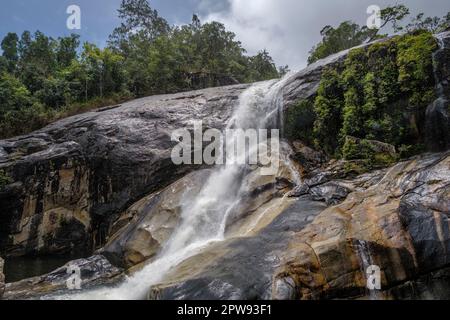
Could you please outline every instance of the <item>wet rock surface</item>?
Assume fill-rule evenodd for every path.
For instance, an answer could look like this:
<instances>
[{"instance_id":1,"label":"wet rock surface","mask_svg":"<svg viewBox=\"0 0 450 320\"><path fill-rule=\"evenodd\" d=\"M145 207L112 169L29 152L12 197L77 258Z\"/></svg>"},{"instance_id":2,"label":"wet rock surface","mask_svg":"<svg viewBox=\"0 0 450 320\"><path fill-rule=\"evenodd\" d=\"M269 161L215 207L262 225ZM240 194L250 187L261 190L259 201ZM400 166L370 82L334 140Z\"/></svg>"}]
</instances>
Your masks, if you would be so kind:
<instances>
[{"instance_id":1,"label":"wet rock surface","mask_svg":"<svg viewBox=\"0 0 450 320\"><path fill-rule=\"evenodd\" d=\"M211 128L223 129L236 106L239 96L250 85L235 85L170 95L163 95L144 98L63 119L28 135L0 141L0 167L11 179L11 183L0 190L0 254L4 257L37 254L61 254L76 250L91 252L103 246L120 226L116 222L124 220L123 215L128 216L130 206L148 195L161 190L198 167L188 166L175 166L170 159L170 152L175 143L170 140L171 131L181 128L192 128L192 120L202 120L204 129ZM298 100L314 98L319 85L322 71L326 67L342 63L347 54L347 50L315 63L289 77L284 84L282 92L285 109ZM443 92L448 94L448 54L449 32L439 35L444 48L436 53L437 79ZM314 199L320 199L332 204L341 201L347 191L343 185L329 185L314 189ZM307 170L311 170L325 160L322 155L301 145L296 159ZM445 131L448 116L429 110L430 127ZM335 193L335 196L328 196L323 193ZM432 133L430 141L437 141ZM444 100L448 98L444 94L439 97ZM447 136L442 132L437 132L439 136ZM439 148L445 147L445 140Z\"/></svg>"},{"instance_id":2,"label":"wet rock surface","mask_svg":"<svg viewBox=\"0 0 450 320\"><path fill-rule=\"evenodd\" d=\"M432 151L441 150L450 148L450 32L446 32L435 36L438 40L440 47L433 55L434 70L436 86L437 99L428 107L426 112L427 124L427 144Z\"/></svg>"},{"instance_id":3,"label":"wet rock surface","mask_svg":"<svg viewBox=\"0 0 450 320\"><path fill-rule=\"evenodd\" d=\"M5 286L5 277L3 273L4 264L4 260L0 257L0 300L2 297L4 292Z\"/></svg>"},{"instance_id":4,"label":"wet rock surface","mask_svg":"<svg viewBox=\"0 0 450 320\"><path fill-rule=\"evenodd\" d=\"M180 264L168 275L163 283L153 286L149 293L149 299L295 299L358 298L397 299L425 298L444 299L449 297L448 269L449 265L450 163L450 155L446 153L424 156L398 164L390 169L356 178L354 182L354 189L341 204L329 207L324 203L310 200L304 196L297 199L255 236L232 239L214 246ZM365 270L371 264L380 266L382 290L375 293L367 291Z\"/></svg>"},{"instance_id":5,"label":"wet rock surface","mask_svg":"<svg viewBox=\"0 0 450 320\"><path fill-rule=\"evenodd\" d=\"M358 161L327 161L323 155L302 144L293 143L294 151L292 158L299 163L298 169L284 166L274 176L260 176L256 170L247 172L242 206L231 211L225 227L226 240L215 243L174 267L161 283L149 287L148 299L313 299L336 298L449 298L450 232L450 153L426 154L397 164L390 168L364 173ZM0 253L3 257L46 253L57 254L75 250L99 250L91 258L72 261L80 269L84 288L103 286L120 280L123 270L113 265L126 269L152 262L179 223L184 197L196 196L210 172L206 167L174 166L169 156L174 143L170 141L171 131L180 128L192 128L192 120L203 120L204 128L224 128L246 84L171 95L150 97L64 119L29 135L0 141L0 167L13 181L0 190ZM4 299L34 299L66 291L68 277L67 265L46 275L7 284ZM285 107L297 100L314 97L319 84L321 71L328 64L342 63L344 52L312 65L291 77L283 89ZM381 268L382 291L367 292L365 270L371 263ZM294 185L291 169L303 173L302 182L290 192ZM444 69L439 77L443 89L449 83L445 67L442 63ZM437 115L440 121L445 118L430 109L429 120ZM436 55L437 61L444 61L445 52ZM396 152L385 145L377 145L385 151ZM2 289L2 275L0 267L0 296Z\"/></svg>"},{"instance_id":6,"label":"wet rock surface","mask_svg":"<svg viewBox=\"0 0 450 320\"><path fill-rule=\"evenodd\" d=\"M124 226L115 233L104 247L98 251L107 257L117 265L127 267L131 267L143 262L154 257L169 238L173 230L179 223L183 200L198 193L201 189L202 183L211 174L209 169L197 171L189 174L162 191L145 197L130 207L122 218L116 222L113 228L123 224Z\"/></svg>"},{"instance_id":7,"label":"wet rock surface","mask_svg":"<svg viewBox=\"0 0 450 320\"><path fill-rule=\"evenodd\" d=\"M4 256L12 255L60 253L75 249L90 250L103 244L107 241L111 226L128 206L150 193L162 189L194 168L187 166L175 166L171 160L171 149L176 143L171 141L171 131L181 128L193 128L192 120L202 120L204 128L223 128L232 112L240 93L249 85L239 85L171 95L155 96L132 101L116 107L82 114L61 120L29 135L0 141L0 167L14 182L0 191L0 253Z\"/></svg>"},{"instance_id":8,"label":"wet rock surface","mask_svg":"<svg viewBox=\"0 0 450 320\"><path fill-rule=\"evenodd\" d=\"M180 223L183 206L198 195L202 191L208 194L209 190L205 189L204 184L213 172L211 169L203 169L191 173L175 182L160 192L150 194L131 206L112 227L117 230L104 247L98 251L117 265L129 268L145 261L149 262L158 254L170 237L175 229ZM261 167L256 167L245 173L244 182L244 190L242 190L242 205L234 207L228 214L225 230L230 234L238 234L252 228L248 225L254 216L258 216L274 199L278 199L294 185L293 169L288 167L285 162L281 161L277 172L272 175L261 175ZM279 156L273 153L272 157Z\"/></svg>"},{"instance_id":9,"label":"wet rock surface","mask_svg":"<svg viewBox=\"0 0 450 320\"><path fill-rule=\"evenodd\" d=\"M24 280L6 285L6 292L3 298L13 300L35 299L42 298L50 294L60 294L72 291L77 291L77 279L70 280L78 274L80 279L79 288L83 289L87 289L94 286L111 284L121 279L122 270L111 265L107 259L100 255L96 255L86 259L74 260L62 267L48 274Z\"/></svg>"},{"instance_id":10,"label":"wet rock surface","mask_svg":"<svg viewBox=\"0 0 450 320\"><path fill-rule=\"evenodd\" d=\"M166 283L152 287L149 295L149 299L243 299L248 300L272 298L272 278L274 271L280 264L280 253L285 250L289 239L293 234L301 230L315 218L326 206L322 203L298 199L285 210L266 227L255 236L233 239L212 247L197 256L192 257L178 266L166 278ZM184 274L181 270L195 270L195 274ZM202 265L196 270L195 265Z\"/></svg>"},{"instance_id":11,"label":"wet rock surface","mask_svg":"<svg viewBox=\"0 0 450 320\"><path fill-rule=\"evenodd\" d=\"M437 270L446 270L449 264L449 224L450 160L449 153L424 156L398 164L388 170L381 180L363 191L356 191L350 194L345 201L338 205L324 210L315 221L296 236L296 240L291 242L291 249L284 253L284 265L274 278L291 278L296 284L297 298L303 299L320 298L345 298L369 295L366 291L365 270L369 264L378 265L381 269L382 297L402 299L413 297L415 292L406 290L421 286L422 294L438 299L448 298L448 283L439 283L440 289L435 291L432 283L429 288L424 280L429 277L438 279L434 274ZM390 290L401 285L402 290ZM309 244L305 248L302 243Z\"/></svg>"}]
</instances>

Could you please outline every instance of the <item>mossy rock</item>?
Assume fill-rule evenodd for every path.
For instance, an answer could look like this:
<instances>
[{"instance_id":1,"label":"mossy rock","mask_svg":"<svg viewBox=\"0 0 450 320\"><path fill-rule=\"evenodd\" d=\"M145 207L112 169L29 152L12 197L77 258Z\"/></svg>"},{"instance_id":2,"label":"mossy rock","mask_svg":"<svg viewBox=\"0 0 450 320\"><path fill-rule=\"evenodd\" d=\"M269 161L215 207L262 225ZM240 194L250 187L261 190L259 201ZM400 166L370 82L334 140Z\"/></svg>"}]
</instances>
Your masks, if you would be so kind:
<instances>
[{"instance_id":1,"label":"mossy rock","mask_svg":"<svg viewBox=\"0 0 450 320\"><path fill-rule=\"evenodd\" d=\"M386 167L396 162L399 158L394 146L389 144L374 140L361 139L347 135L343 148L343 156L345 160L362 160L366 161L366 166L372 169Z\"/></svg>"},{"instance_id":2,"label":"mossy rock","mask_svg":"<svg viewBox=\"0 0 450 320\"><path fill-rule=\"evenodd\" d=\"M373 150L379 148L378 144L369 141L376 141L390 145L402 151L402 157L414 155L423 151L419 146L424 144L425 121L427 105L436 98L433 70L433 53L438 48L436 38L429 32L421 31L396 37L364 47L351 50L342 64L324 70L314 106L315 120L312 132L315 147L319 148L331 156L342 156L353 159L369 159L373 165L388 165L399 156L390 151L380 153ZM359 137L362 141L357 146L346 140L347 136Z\"/></svg>"}]
</instances>

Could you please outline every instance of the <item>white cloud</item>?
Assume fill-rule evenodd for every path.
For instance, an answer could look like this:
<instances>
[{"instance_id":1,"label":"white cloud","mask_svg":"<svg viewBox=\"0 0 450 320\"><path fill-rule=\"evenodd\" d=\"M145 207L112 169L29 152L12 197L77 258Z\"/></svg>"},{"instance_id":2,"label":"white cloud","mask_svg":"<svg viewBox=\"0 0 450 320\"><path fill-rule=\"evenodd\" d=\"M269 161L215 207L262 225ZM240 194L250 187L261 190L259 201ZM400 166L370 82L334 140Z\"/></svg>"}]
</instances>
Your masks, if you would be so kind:
<instances>
[{"instance_id":1,"label":"white cloud","mask_svg":"<svg viewBox=\"0 0 450 320\"><path fill-rule=\"evenodd\" d=\"M254 54L260 50L266 48L275 60L278 65L288 64L293 71L305 67L309 49L320 40L320 31L326 24L335 25L345 20L353 20L361 24L366 22L367 17L366 10L369 5L376 4L382 7L392 5L395 1L383 0L347 0L343 1L329 0L223 0L220 6L216 1L201 0L201 12L206 12L201 19L205 21L219 21L225 24L227 28L236 33L238 38L250 54ZM422 11L429 15L441 15L450 10L449 0L405 0L404 3L411 8L413 13Z\"/></svg>"}]
</instances>

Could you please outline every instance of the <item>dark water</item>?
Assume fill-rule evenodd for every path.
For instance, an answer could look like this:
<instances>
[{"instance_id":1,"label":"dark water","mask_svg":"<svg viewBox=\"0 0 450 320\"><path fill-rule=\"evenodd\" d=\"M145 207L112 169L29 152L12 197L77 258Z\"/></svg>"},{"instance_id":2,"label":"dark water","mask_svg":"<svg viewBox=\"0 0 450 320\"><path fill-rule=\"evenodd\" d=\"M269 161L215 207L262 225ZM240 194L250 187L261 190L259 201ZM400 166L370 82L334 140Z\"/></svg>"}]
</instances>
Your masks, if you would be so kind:
<instances>
[{"instance_id":1,"label":"dark water","mask_svg":"<svg viewBox=\"0 0 450 320\"><path fill-rule=\"evenodd\" d=\"M6 279L6 283L14 282L28 278L45 274L50 272L64 265L68 262L72 260L87 257L84 255L63 255L61 256L54 256L32 257L13 257L5 259L4 273Z\"/></svg>"}]
</instances>

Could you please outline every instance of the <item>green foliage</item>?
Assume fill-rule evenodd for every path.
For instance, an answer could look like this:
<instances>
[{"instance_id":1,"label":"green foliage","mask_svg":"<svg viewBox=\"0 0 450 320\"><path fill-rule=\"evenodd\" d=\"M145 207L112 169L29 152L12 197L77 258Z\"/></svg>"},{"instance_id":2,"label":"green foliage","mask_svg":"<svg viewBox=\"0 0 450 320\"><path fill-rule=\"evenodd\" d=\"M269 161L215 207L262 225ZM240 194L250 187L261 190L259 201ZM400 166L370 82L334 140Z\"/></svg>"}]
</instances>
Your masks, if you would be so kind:
<instances>
[{"instance_id":1,"label":"green foliage","mask_svg":"<svg viewBox=\"0 0 450 320\"><path fill-rule=\"evenodd\" d=\"M274 79L279 77L279 74L275 65L272 59L267 51L264 50L259 52L256 56L249 58L249 70L250 68L249 80L252 81L259 80L257 81Z\"/></svg>"},{"instance_id":2,"label":"green foliage","mask_svg":"<svg viewBox=\"0 0 450 320\"><path fill-rule=\"evenodd\" d=\"M168 23L164 18L160 17L157 11L151 8L147 0L122 0L118 15L121 20L121 25L114 30L110 37L109 42L111 46L121 51L122 54L127 55L130 49L132 49L129 45L137 41L152 42L160 36L167 35L170 30L170 27Z\"/></svg>"},{"instance_id":3,"label":"green foliage","mask_svg":"<svg viewBox=\"0 0 450 320\"><path fill-rule=\"evenodd\" d=\"M2 56L3 56L7 65L7 70L10 72L14 72L16 67L17 62L19 58L18 49L18 43L19 39L16 33L8 33L2 41L1 44L1 48L3 52Z\"/></svg>"},{"instance_id":4,"label":"green foliage","mask_svg":"<svg viewBox=\"0 0 450 320\"><path fill-rule=\"evenodd\" d=\"M304 142L309 144L313 143L313 131L315 118L314 105L311 101L307 100L301 100L296 103L288 108L285 115L285 121L284 134L289 138L293 140L298 139Z\"/></svg>"},{"instance_id":5,"label":"green foliage","mask_svg":"<svg viewBox=\"0 0 450 320\"><path fill-rule=\"evenodd\" d=\"M33 34L25 30L20 38L14 33L8 33L1 43L3 53L0 57L0 138L23 133L36 129L58 118L139 96L183 91L227 84L259 81L276 78L288 71L288 66L281 68L279 73L272 59L265 49L254 56L247 56L240 42L235 39L235 34L227 30L223 24L217 22L201 23L197 16L193 16L192 23L183 26L171 27L164 18L160 17L157 11L151 8L147 0L123 0L119 10L120 26L113 31L107 48L101 48L89 43L84 43L81 49L79 35L73 35L54 39L38 31Z\"/></svg>"},{"instance_id":6,"label":"green foliage","mask_svg":"<svg viewBox=\"0 0 450 320\"><path fill-rule=\"evenodd\" d=\"M313 134L315 146L322 149L329 154L333 155L338 145L336 137L336 133L339 132L342 122L343 94L343 90L340 81L340 75L336 70L330 69L325 69L323 72L321 82L318 91L318 95L314 104L314 111L316 115L316 120L314 124Z\"/></svg>"},{"instance_id":7,"label":"green foliage","mask_svg":"<svg viewBox=\"0 0 450 320\"><path fill-rule=\"evenodd\" d=\"M98 96L101 97L107 96L115 92L118 93L125 89L126 77L123 65L124 58L120 55L113 52L110 48L101 49L92 44L85 43L82 55L82 62L88 71L89 75L87 82L88 91L92 97Z\"/></svg>"},{"instance_id":8,"label":"green foliage","mask_svg":"<svg viewBox=\"0 0 450 320\"><path fill-rule=\"evenodd\" d=\"M412 19L410 23L405 26L401 24L410 13L409 8L401 4L397 4L382 9L380 13L381 25L379 29L369 29L365 26L360 26L354 22L348 21L343 22L336 29L330 26L326 26L322 29L321 34L322 38L321 42L311 49L308 61L309 64L333 54L349 48L388 36L385 34L379 34L379 32L389 25L394 32L398 32L405 30L410 33L414 31L427 31L433 33L438 33L450 29L450 12L441 18L437 17L425 17L423 13L419 13L416 17Z\"/></svg>"},{"instance_id":9,"label":"green foliage","mask_svg":"<svg viewBox=\"0 0 450 320\"><path fill-rule=\"evenodd\" d=\"M398 151L400 158L405 159L424 152L426 151L426 148L424 144L420 143L412 145L401 145L398 149Z\"/></svg>"},{"instance_id":10,"label":"green foliage","mask_svg":"<svg viewBox=\"0 0 450 320\"><path fill-rule=\"evenodd\" d=\"M342 154L344 159L349 160L364 160L364 165L371 169L379 167L385 167L390 165L396 162L397 157L385 151L381 151L375 146L375 142L365 139L360 139L360 140L350 136L346 136L344 144L342 148Z\"/></svg>"},{"instance_id":11,"label":"green foliage","mask_svg":"<svg viewBox=\"0 0 450 320\"><path fill-rule=\"evenodd\" d=\"M73 60L77 59L77 50L80 44L79 35L72 34L71 36L67 37L59 38L57 43L56 54L57 63L59 68L65 68L70 66Z\"/></svg>"},{"instance_id":12,"label":"green foliage","mask_svg":"<svg viewBox=\"0 0 450 320\"><path fill-rule=\"evenodd\" d=\"M399 82L401 91L411 96L410 101L411 105L418 108L431 102L434 97L434 87L425 84L433 82L433 72L432 55L433 51L437 49L437 43L434 37L428 32L420 32L417 34L409 34L399 38L398 45L399 52L397 58L397 63L399 70Z\"/></svg>"},{"instance_id":13,"label":"green foliage","mask_svg":"<svg viewBox=\"0 0 450 320\"><path fill-rule=\"evenodd\" d=\"M315 121L313 130L314 144L330 155L341 156L347 159L367 159L370 166L389 164L393 159L389 156L373 152L368 141L377 140L393 145L398 149L402 158L423 151L423 138L425 111L427 106L434 98L434 84L432 64L432 53L436 48L436 41L430 33L423 31L398 37L383 42L374 44L367 48L354 49L348 55L344 63L343 70L329 68L324 70L314 106ZM358 144L348 136L356 137L362 141ZM297 133L298 137L310 130L306 128L304 133Z\"/></svg>"},{"instance_id":14,"label":"green foliage","mask_svg":"<svg viewBox=\"0 0 450 320\"><path fill-rule=\"evenodd\" d=\"M350 21L345 21L336 28L329 26L325 26L321 31L322 41L316 46L311 49L309 58L308 59L308 65L318 60L326 57L330 55L355 46L359 45L369 38L368 37L372 35L373 31L367 28L366 26L362 27L357 24Z\"/></svg>"},{"instance_id":15,"label":"green foliage","mask_svg":"<svg viewBox=\"0 0 450 320\"><path fill-rule=\"evenodd\" d=\"M344 90L343 125L341 132L341 136L352 135L359 136L363 130L363 111L362 109L364 105L364 90L363 85L366 71L367 59L366 52L362 49L354 49L349 53L345 62L345 69L342 73Z\"/></svg>"}]
</instances>

